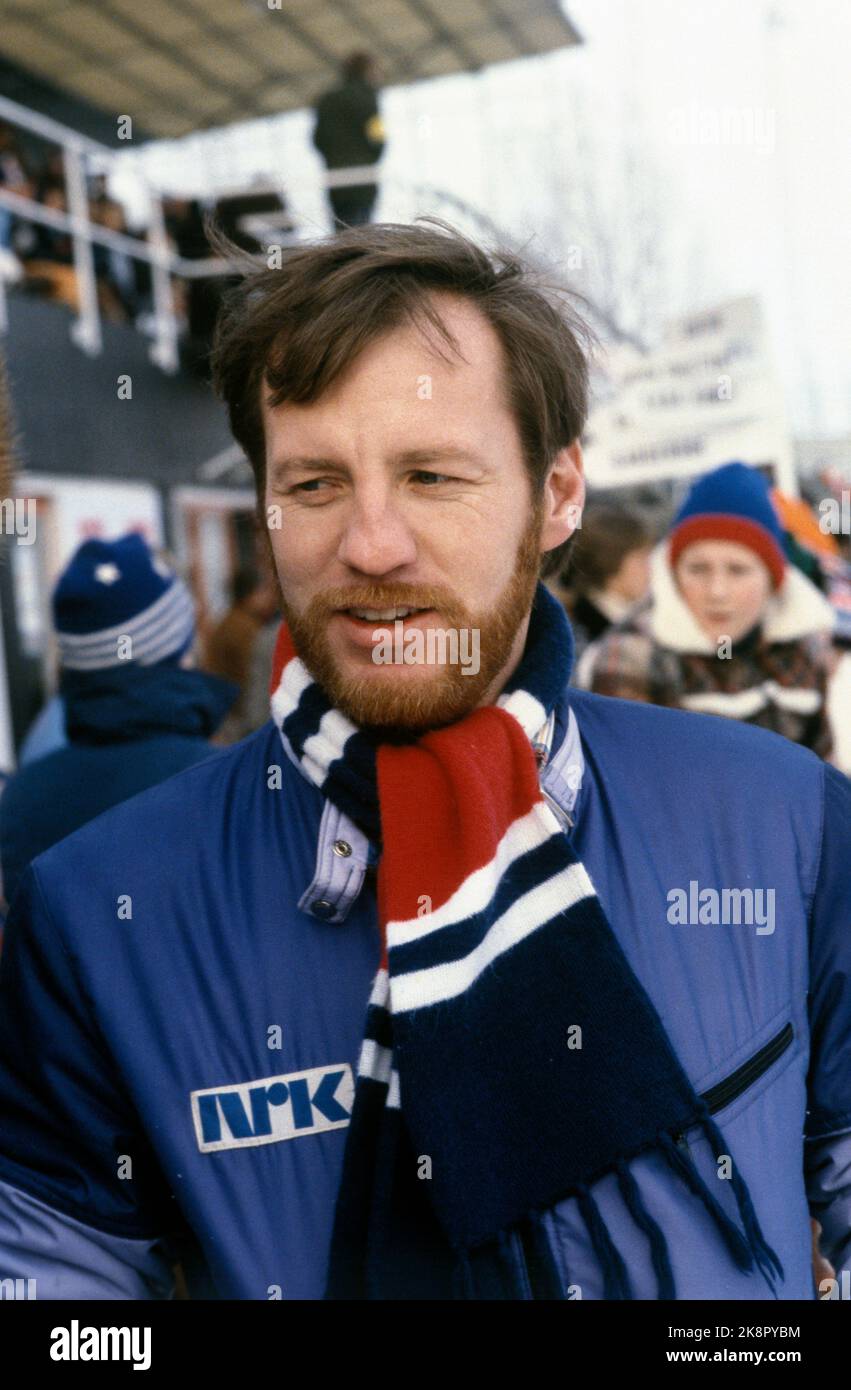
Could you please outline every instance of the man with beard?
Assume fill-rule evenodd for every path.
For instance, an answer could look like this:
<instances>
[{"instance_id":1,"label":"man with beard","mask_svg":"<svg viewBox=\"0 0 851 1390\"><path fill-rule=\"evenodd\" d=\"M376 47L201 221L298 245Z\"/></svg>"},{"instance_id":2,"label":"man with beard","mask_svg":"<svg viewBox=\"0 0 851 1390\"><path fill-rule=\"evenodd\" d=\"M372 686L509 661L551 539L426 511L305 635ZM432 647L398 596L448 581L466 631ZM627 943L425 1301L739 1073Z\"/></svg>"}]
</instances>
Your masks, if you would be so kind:
<instances>
[{"instance_id":1,"label":"man with beard","mask_svg":"<svg viewBox=\"0 0 851 1390\"><path fill-rule=\"evenodd\" d=\"M38 1277L40 1296L162 1297L179 1257L191 1292L246 1299L812 1298L831 1265L811 1251L811 1215L822 1224L824 1253L838 1269L848 1260L851 1157L849 783L809 753L755 728L573 691L570 625L539 576L560 569L580 514L587 371L569 304L509 254L489 254L439 223L352 229L324 243L292 249L281 270L258 272L234 292L218 330L214 376L256 477L259 518L275 565L283 612L270 679L272 721L237 746L119 808L34 861L16 899L3 966L0 1036L0 1244L8 1266ZM373 659L395 623L405 632L478 632L479 669ZM752 909L756 892L773 906L770 934ZM704 912L706 901L736 904L728 920ZM696 903L688 922L671 904Z\"/></svg>"}]
</instances>

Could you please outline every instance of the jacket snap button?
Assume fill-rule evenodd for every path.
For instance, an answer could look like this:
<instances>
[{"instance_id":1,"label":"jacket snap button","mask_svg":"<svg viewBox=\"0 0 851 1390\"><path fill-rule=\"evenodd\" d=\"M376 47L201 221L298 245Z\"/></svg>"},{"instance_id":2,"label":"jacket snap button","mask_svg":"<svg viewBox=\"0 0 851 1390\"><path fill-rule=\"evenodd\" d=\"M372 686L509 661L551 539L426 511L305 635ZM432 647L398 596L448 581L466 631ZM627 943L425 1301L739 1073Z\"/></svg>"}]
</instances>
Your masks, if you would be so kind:
<instances>
[{"instance_id":1,"label":"jacket snap button","mask_svg":"<svg viewBox=\"0 0 851 1390\"><path fill-rule=\"evenodd\" d=\"M341 857L348 857L352 854L352 849L350 844L344 840L339 839L334 842L333 847L334 853Z\"/></svg>"},{"instance_id":2,"label":"jacket snap button","mask_svg":"<svg viewBox=\"0 0 851 1390\"><path fill-rule=\"evenodd\" d=\"M311 905L311 911L313 915L323 920L327 920L335 914L335 909L334 905L326 900L316 900Z\"/></svg>"}]
</instances>

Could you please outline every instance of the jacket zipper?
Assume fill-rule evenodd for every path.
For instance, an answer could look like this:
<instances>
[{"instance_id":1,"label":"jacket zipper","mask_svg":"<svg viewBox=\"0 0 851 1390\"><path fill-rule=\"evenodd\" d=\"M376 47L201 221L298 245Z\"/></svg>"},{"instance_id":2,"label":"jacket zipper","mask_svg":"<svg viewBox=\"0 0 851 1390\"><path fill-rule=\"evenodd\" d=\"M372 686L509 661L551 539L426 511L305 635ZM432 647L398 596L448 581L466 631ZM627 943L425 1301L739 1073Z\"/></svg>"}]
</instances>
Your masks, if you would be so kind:
<instances>
[{"instance_id":1,"label":"jacket zipper","mask_svg":"<svg viewBox=\"0 0 851 1390\"><path fill-rule=\"evenodd\" d=\"M756 1053L720 1082L699 1095L706 1104L710 1114L714 1114L728 1106L759 1079L768 1069L790 1046L794 1037L794 1026L789 1022ZM678 1134L675 1142L682 1148L689 1148L684 1134Z\"/></svg>"}]
</instances>

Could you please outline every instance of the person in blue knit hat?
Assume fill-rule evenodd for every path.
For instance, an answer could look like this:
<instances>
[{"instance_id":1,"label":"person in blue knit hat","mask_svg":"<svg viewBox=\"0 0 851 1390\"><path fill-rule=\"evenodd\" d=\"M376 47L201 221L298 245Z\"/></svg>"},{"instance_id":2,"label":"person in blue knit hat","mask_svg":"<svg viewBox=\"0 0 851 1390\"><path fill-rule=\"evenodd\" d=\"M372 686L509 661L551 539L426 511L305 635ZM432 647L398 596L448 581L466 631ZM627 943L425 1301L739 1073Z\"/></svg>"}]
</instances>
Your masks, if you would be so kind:
<instances>
[{"instance_id":1,"label":"person in blue knit hat","mask_svg":"<svg viewBox=\"0 0 851 1390\"><path fill-rule=\"evenodd\" d=\"M783 530L764 477L754 468L734 460L699 478L690 488L665 539L654 551L650 594L624 621L588 650L580 664L577 682L593 692L743 720L775 731L829 759L834 743L827 712L827 693L835 658L831 638L834 622L832 608L814 584L786 560Z\"/></svg>"},{"instance_id":2,"label":"person in blue knit hat","mask_svg":"<svg viewBox=\"0 0 851 1390\"><path fill-rule=\"evenodd\" d=\"M0 862L4 899L10 904L22 872L37 855L107 809L212 753L209 741L238 695L236 685L193 668L194 604L186 585L163 561L154 556L140 534L131 533L117 540L90 539L77 549L57 583L53 597L53 616L61 667L59 689L69 743L22 767L9 783L0 802Z\"/></svg>"}]
</instances>

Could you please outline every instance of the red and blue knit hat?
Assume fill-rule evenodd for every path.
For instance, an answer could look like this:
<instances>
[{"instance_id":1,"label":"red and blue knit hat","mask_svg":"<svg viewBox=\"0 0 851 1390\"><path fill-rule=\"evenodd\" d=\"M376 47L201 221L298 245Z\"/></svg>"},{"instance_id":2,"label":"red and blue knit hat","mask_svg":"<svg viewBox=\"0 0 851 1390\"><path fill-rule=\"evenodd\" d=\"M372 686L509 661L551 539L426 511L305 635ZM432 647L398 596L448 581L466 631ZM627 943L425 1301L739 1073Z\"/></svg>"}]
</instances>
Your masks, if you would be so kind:
<instances>
[{"instance_id":1,"label":"red and blue knit hat","mask_svg":"<svg viewBox=\"0 0 851 1390\"><path fill-rule=\"evenodd\" d=\"M756 553L769 570L775 588L779 587L784 578L786 563L782 525L772 503L768 483L756 469L737 461L724 465L703 476L691 487L673 523L670 535L670 562L672 567L685 548L695 542L706 540L727 540L746 546Z\"/></svg>"},{"instance_id":2,"label":"red and blue knit hat","mask_svg":"<svg viewBox=\"0 0 851 1390\"><path fill-rule=\"evenodd\" d=\"M163 562L153 555L143 538L135 532L114 541L92 539L83 543L75 552L58 581L53 596L53 613L61 663L67 670L96 671L133 662L147 666L176 662L191 644L195 631L194 603L185 583Z\"/></svg>"}]
</instances>

